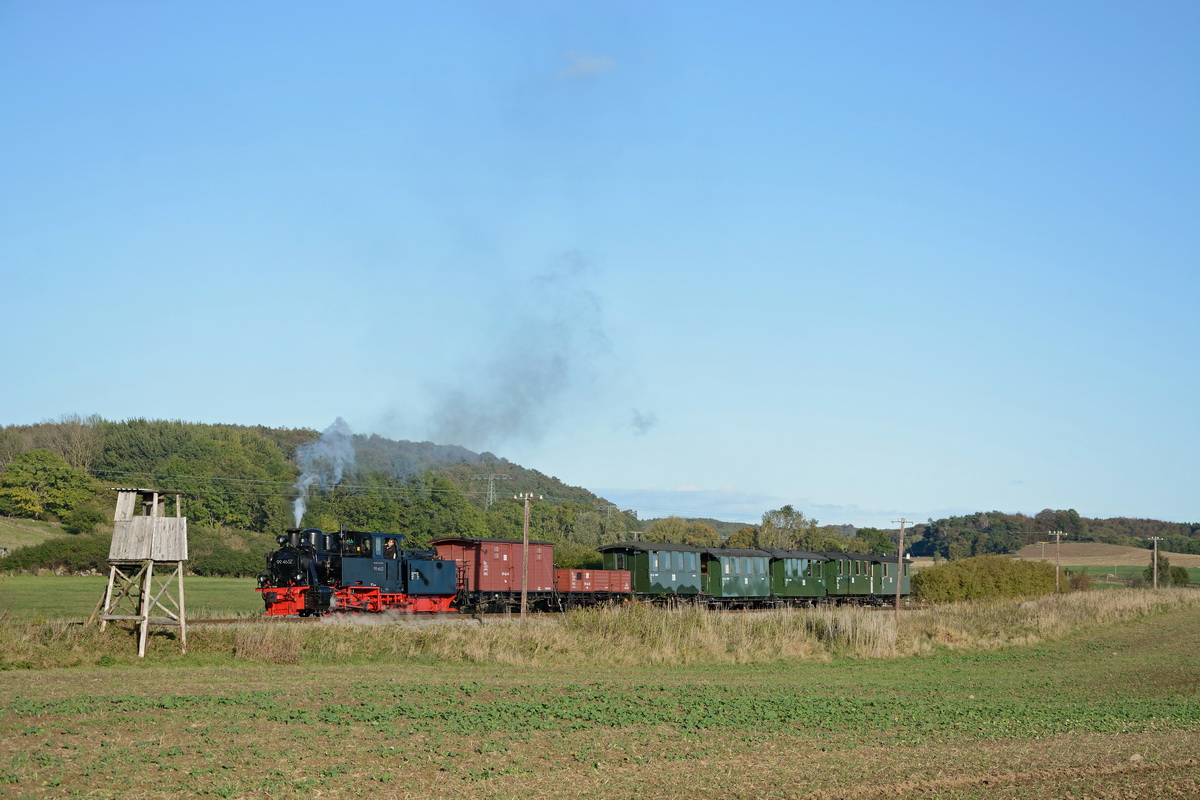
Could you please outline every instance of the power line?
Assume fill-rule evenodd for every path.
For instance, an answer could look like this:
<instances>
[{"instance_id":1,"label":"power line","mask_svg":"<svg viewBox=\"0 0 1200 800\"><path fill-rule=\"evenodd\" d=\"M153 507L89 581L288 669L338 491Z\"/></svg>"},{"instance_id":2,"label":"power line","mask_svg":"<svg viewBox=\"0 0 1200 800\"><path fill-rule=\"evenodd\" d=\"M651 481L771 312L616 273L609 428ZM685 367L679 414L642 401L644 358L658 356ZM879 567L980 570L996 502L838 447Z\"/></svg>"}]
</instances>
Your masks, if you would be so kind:
<instances>
[{"instance_id":1,"label":"power line","mask_svg":"<svg viewBox=\"0 0 1200 800\"><path fill-rule=\"evenodd\" d=\"M471 481L480 481L484 480L488 481L487 490L487 497L485 505L485 510L489 509L496 499L496 489L495 485L497 480L511 480L512 476L507 474L495 473L489 473L482 475L472 476Z\"/></svg>"}]
</instances>

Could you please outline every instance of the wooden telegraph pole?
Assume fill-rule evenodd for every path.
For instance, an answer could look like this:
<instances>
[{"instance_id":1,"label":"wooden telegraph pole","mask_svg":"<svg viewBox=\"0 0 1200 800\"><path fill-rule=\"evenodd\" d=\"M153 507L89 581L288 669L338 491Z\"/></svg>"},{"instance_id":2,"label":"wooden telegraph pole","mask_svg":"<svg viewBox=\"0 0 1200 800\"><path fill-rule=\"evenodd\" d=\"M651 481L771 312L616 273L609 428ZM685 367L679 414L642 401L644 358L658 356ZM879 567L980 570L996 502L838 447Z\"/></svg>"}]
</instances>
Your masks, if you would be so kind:
<instances>
[{"instance_id":1,"label":"wooden telegraph pole","mask_svg":"<svg viewBox=\"0 0 1200 800\"><path fill-rule=\"evenodd\" d=\"M526 492L514 496L514 500L523 500L524 506L523 540L522 553L522 568L520 614L520 622L523 626L526 621L527 605L529 537L531 510L531 502L535 497L533 493ZM542 500L542 496L535 496L537 500Z\"/></svg>"},{"instance_id":2,"label":"wooden telegraph pole","mask_svg":"<svg viewBox=\"0 0 1200 800\"><path fill-rule=\"evenodd\" d=\"M1154 542L1153 557L1153 588L1158 589L1158 562L1157 557L1158 547L1158 543L1163 537L1153 536L1151 537L1144 537Z\"/></svg>"},{"instance_id":3,"label":"wooden telegraph pole","mask_svg":"<svg viewBox=\"0 0 1200 800\"><path fill-rule=\"evenodd\" d=\"M1060 552L1061 538L1070 534L1060 531L1049 531L1046 535L1055 537L1056 549L1055 553L1056 557L1055 588L1055 594L1060 593Z\"/></svg>"},{"instance_id":4,"label":"wooden telegraph pole","mask_svg":"<svg viewBox=\"0 0 1200 800\"><path fill-rule=\"evenodd\" d=\"M901 588L904 569L904 528L908 521L904 518L897 520L893 520L893 523L899 522L900 528L897 565L896 584L895 611L896 623L898 629L900 614L899 616L900 606Z\"/></svg>"}]
</instances>

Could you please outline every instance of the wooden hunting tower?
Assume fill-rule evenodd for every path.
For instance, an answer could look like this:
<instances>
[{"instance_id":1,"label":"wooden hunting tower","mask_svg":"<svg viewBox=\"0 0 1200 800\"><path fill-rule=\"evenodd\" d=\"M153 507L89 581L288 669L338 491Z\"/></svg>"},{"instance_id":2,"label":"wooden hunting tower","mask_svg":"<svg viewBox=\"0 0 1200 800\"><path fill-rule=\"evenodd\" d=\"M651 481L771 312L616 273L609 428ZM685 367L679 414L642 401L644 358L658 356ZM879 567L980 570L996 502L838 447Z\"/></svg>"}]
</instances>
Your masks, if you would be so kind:
<instances>
[{"instance_id":1,"label":"wooden hunting tower","mask_svg":"<svg viewBox=\"0 0 1200 800\"><path fill-rule=\"evenodd\" d=\"M118 493L113 537L109 555L110 576L103 596L93 616L103 631L110 621L135 622L140 626L138 656L144 658L149 625L178 626L181 649L186 653L186 626L183 583L185 562L188 558L187 537L187 520L181 514L182 492L145 489L115 488ZM169 518L165 513L167 496L173 496L175 516ZM159 577L155 575L155 566L160 567Z\"/></svg>"}]
</instances>

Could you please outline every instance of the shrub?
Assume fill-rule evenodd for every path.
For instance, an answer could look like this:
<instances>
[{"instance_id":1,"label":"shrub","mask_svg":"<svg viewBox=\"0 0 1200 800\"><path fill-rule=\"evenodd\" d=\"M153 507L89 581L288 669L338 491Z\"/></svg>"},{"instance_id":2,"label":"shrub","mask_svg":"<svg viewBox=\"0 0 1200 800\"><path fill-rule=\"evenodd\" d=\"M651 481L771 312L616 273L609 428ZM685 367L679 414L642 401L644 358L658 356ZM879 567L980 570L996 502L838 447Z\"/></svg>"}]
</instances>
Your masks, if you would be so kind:
<instances>
[{"instance_id":1,"label":"shrub","mask_svg":"<svg viewBox=\"0 0 1200 800\"><path fill-rule=\"evenodd\" d=\"M1089 573L1082 569L1075 572L1068 570L1064 571L1067 579L1070 592L1090 591L1092 587L1092 578Z\"/></svg>"},{"instance_id":2,"label":"shrub","mask_svg":"<svg viewBox=\"0 0 1200 800\"><path fill-rule=\"evenodd\" d=\"M228 548L222 548L221 550L197 555L188 562L188 570L197 575L223 577L250 577L262 572L265 567L264 558L250 553L234 551Z\"/></svg>"},{"instance_id":3,"label":"shrub","mask_svg":"<svg viewBox=\"0 0 1200 800\"><path fill-rule=\"evenodd\" d=\"M86 504L75 509L65 515L62 520L64 530L72 534L88 534L93 533L96 527L107 520L110 515L90 504Z\"/></svg>"},{"instance_id":4,"label":"shrub","mask_svg":"<svg viewBox=\"0 0 1200 800\"><path fill-rule=\"evenodd\" d=\"M107 571L108 555L111 543L111 534L92 534L73 537L62 537L49 540L36 545L18 548L0 562L0 570L8 572L34 571L41 569L72 572L96 571L101 572Z\"/></svg>"},{"instance_id":5,"label":"shrub","mask_svg":"<svg viewBox=\"0 0 1200 800\"><path fill-rule=\"evenodd\" d=\"M1054 568L1049 563L1017 560L1001 555L986 555L946 563L924 569L912 577L912 592L917 598L927 602L952 602L999 597L1035 596L1052 593L1054 589Z\"/></svg>"}]
</instances>

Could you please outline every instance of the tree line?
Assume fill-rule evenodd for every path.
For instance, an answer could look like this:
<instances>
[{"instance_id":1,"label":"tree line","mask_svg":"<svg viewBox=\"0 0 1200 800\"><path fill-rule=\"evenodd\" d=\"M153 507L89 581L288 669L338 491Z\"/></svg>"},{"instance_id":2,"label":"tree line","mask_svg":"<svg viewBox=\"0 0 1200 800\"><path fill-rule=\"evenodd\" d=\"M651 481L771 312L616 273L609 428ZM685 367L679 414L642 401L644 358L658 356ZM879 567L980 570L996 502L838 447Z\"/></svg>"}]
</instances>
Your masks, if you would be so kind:
<instances>
[{"instance_id":1,"label":"tree line","mask_svg":"<svg viewBox=\"0 0 1200 800\"><path fill-rule=\"evenodd\" d=\"M1025 546L1047 540L1047 531L1063 531L1070 541L1094 542L1144 548L1151 546L1147 538L1153 536L1163 537L1158 547L1171 552L1200 554L1200 523L1179 523L1127 518L1091 519L1083 517L1074 509L1062 510L1045 509L1035 515L1009 514L997 511L984 512L929 521L914 527L911 552L918 556L937 556L952 560L982 555L1013 553Z\"/></svg>"},{"instance_id":2,"label":"tree line","mask_svg":"<svg viewBox=\"0 0 1200 800\"><path fill-rule=\"evenodd\" d=\"M354 435L354 460L336 485L310 490L300 526L401 532L410 547L422 547L440 536L521 537L523 505L511 498L515 492L532 492L545 498L532 505L532 535L556 543L564 566L597 565L596 547L630 539L740 548L769 548L890 555L896 552L896 531L823 525L790 505L765 512L758 524L737 527L676 517L644 521L583 489L488 453L479 454L457 446L395 441L381 436ZM111 521L114 498L109 486L148 487L184 492L184 513L194 525L216 530L238 530L274 535L294 526L298 453L322 435L313 430L134 419L117 422L71 415L40 424L0 427L0 515L60 520L69 533L104 531ZM1200 526L1124 518L1086 519L1073 510L1046 510L1031 516L993 511L929 521L908 531L909 552L955 560L978 555L1007 553L1044 539L1047 530L1063 530L1073 539L1145 547L1145 536L1162 536L1162 550L1200 554Z\"/></svg>"}]
</instances>

